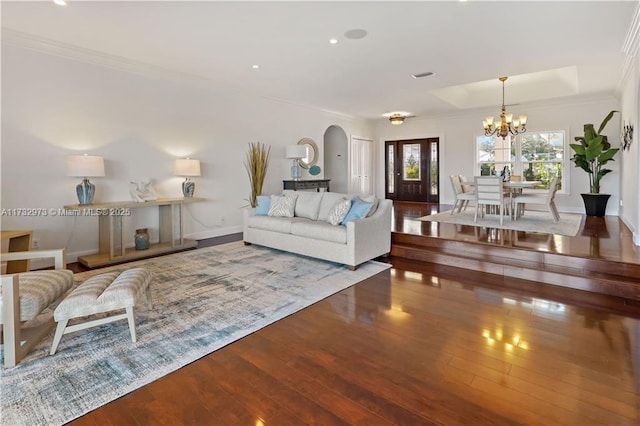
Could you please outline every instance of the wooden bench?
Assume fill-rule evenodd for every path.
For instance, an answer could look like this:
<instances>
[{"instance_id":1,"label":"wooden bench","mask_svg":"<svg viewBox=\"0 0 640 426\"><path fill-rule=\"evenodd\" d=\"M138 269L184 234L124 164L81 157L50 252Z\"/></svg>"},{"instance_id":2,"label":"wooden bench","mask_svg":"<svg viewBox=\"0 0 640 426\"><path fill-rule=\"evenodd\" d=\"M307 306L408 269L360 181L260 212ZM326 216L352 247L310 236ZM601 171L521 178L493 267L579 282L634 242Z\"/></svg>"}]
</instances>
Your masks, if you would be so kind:
<instances>
[{"instance_id":1,"label":"wooden bench","mask_svg":"<svg viewBox=\"0 0 640 426\"><path fill-rule=\"evenodd\" d=\"M136 337L134 308L139 297L146 292L147 308L152 309L150 281L153 275L148 270L141 268L136 268L120 272L113 272L97 275L86 280L70 293L57 307L54 312L54 318L57 323L56 331L50 353L54 355L63 335L96 326L124 319L128 321L132 342L136 342ZM107 313L124 309L125 313L109 316L68 326L69 320L94 314Z\"/></svg>"}]
</instances>

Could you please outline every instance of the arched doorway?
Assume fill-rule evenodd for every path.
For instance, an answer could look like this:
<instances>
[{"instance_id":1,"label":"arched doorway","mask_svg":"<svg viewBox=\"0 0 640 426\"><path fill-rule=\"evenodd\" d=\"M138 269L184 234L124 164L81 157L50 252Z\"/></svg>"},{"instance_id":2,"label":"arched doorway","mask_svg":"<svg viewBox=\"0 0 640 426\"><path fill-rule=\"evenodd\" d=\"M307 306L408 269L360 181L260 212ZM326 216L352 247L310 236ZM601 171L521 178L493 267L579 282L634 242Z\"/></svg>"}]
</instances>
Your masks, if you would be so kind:
<instances>
[{"instance_id":1,"label":"arched doorway","mask_svg":"<svg viewBox=\"0 0 640 426\"><path fill-rule=\"evenodd\" d=\"M349 159L348 150L348 139L344 130L340 126L332 125L327 128L324 134L324 168L324 177L331 180L331 190L337 192L348 193L348 163Z\"/></svg>"}]
</instances>

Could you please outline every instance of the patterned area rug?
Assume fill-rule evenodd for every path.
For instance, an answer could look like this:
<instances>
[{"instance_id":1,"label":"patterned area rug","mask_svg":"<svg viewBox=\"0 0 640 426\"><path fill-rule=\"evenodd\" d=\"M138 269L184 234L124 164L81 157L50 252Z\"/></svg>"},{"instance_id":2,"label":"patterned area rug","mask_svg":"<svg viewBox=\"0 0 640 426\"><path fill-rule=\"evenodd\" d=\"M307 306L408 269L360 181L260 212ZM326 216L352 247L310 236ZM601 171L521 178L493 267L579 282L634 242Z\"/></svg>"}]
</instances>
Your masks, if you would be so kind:
<instances>
[{"instance_id":1,"label":"patterned area rug","mask_svg":"<svg viewBox=\"0 0 640 426\"><path fill-rule=\"evenodd\" d=\"M136 307L138 343L131 342L126 320L116 322L63 336L57 354L48 356L53 333L45 338L18 367L1 371L0 425L42 425L63 424L186 365L224 346L390 267L386 264L370 261L353 271L344 266L256 246L244 246L241 241L228 244L185 252L78 274L75 281L82 281L91 276L111 270L122 270L139 266L147 268L153 272L152 293L154 308L149 312L143 300Z\"/></svg>"},{"instance_id":2,"label":"patterned area rug","mask_svg":"<svg viewBox=\"0 0 640 426\"><path fill-rule=\"evenodd\" d=\"M535 211L527 210L524 215L517 220L513 221L507 217L504 218L503 225L500 225L500 219L498 215L489 214L485 214L484 218L478 217L477 223L473 222L475 208L471 207L459 213L455 212L452 216L449 211L430 215L418 218L418 220L425 221L450 223L464 225L504 229L570 236L574 236L578 233L582 219L582 215L578 214L560 213L560 221L555 224L549 212Z\"/></svg>"}]
</instances>

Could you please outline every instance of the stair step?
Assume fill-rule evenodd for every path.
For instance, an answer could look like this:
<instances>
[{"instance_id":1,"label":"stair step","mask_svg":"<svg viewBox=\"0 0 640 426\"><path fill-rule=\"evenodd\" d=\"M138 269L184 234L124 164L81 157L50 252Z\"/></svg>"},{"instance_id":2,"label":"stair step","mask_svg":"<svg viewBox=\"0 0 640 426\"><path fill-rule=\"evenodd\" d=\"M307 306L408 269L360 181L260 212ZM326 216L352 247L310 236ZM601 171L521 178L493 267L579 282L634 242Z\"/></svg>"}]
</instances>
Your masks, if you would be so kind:
<instances>
[{"instance_id":1,"label":"stair step","mask_svg":"<svg viewBox=\"0 0 640 426\"><path fill-rule=\"evenodd\" d=\"M439 240L441 242L425 241L438 239L421 237L418 244L397 242L407 238L393 238L391 256L468 269L508 277L539 282L559 286L605 294L636 300L640 300L640 274L628 275L634 272L636 265L626 264L630 267L607 268L604 270L616 272L601 272L573 266L580 263L573 259L563 265L555 255L506 247L487 246L478 248L479 244L474 244L455 241ZM594 259L584 259L590 261Z\"/></svg>"},{"instance_id":2,"label":"stair step","mask_svg":"<svg viewBox=\"0 0 640 426\"><path fill-rule=\"evenodd\" d=\"M569 268L579 271L579 276L589 275L626 277L632 281L640 278L640 264L615 261L599 258L565 255L530 249L514 247L510 241L503 246L491 244L485 244L475 241L471 242L450 240L439 238L392 233L392 247L396 245L406 245L418 248L434 250L440 253L451 254L464 253L466 257L474 256L478 259L507 259L509 264L527 267L532 262L538 265L544 265L546 269L555 266L562 268Z\"/></svg>"}]
</instances>

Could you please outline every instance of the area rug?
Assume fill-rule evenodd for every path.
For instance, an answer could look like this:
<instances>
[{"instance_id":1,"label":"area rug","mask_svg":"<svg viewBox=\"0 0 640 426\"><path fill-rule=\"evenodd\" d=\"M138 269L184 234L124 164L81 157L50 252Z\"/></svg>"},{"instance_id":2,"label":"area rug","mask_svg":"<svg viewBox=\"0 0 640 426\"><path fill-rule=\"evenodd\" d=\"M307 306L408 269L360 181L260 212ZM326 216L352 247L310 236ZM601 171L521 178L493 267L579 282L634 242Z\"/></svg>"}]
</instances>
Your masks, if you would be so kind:
<instances>
[{"instance_id":1,"label":"area rug","mask_svg":"<svg viewBox=\"0 0 640 426\"><path fill-rule=\"evenodd\" d=\"M499 215L485 214L484 218L478 217L477 223L473 222L475 208L469 208L459 213L450 214L450 211L434 214L417 219L423 221L440 222L481 227L485 227L551 234L570 236L575 236L579 231L582 219L582 215L578 214L560 213L560 219L558 223L554 223L549 212L535 211L527 210L524 215L517 220L512 221L509 217L505 217L501 226Z\"/></svg>"},{"instance_id":2,"label":"area rug","mask_svg":"<svg viewBox=\"0 0 640 426\"><path fill-rule=\"evenodd\" d=\"M345 266L255 246L244 246L241 241L228 244L190 251L78 274L74 278L79 282L95 274L144 266L153 272L152 290L153 308L150 312L143 301L136 307L138 343L131 343L127 322L120 321L63 336L57 354L48 357L53 334L45 338L18 366L1 371L0 425L48 425L63 424L186 365L224 346L390 267L384 263L369 261L354 271Z\"/></svg>"}]
</instances>

